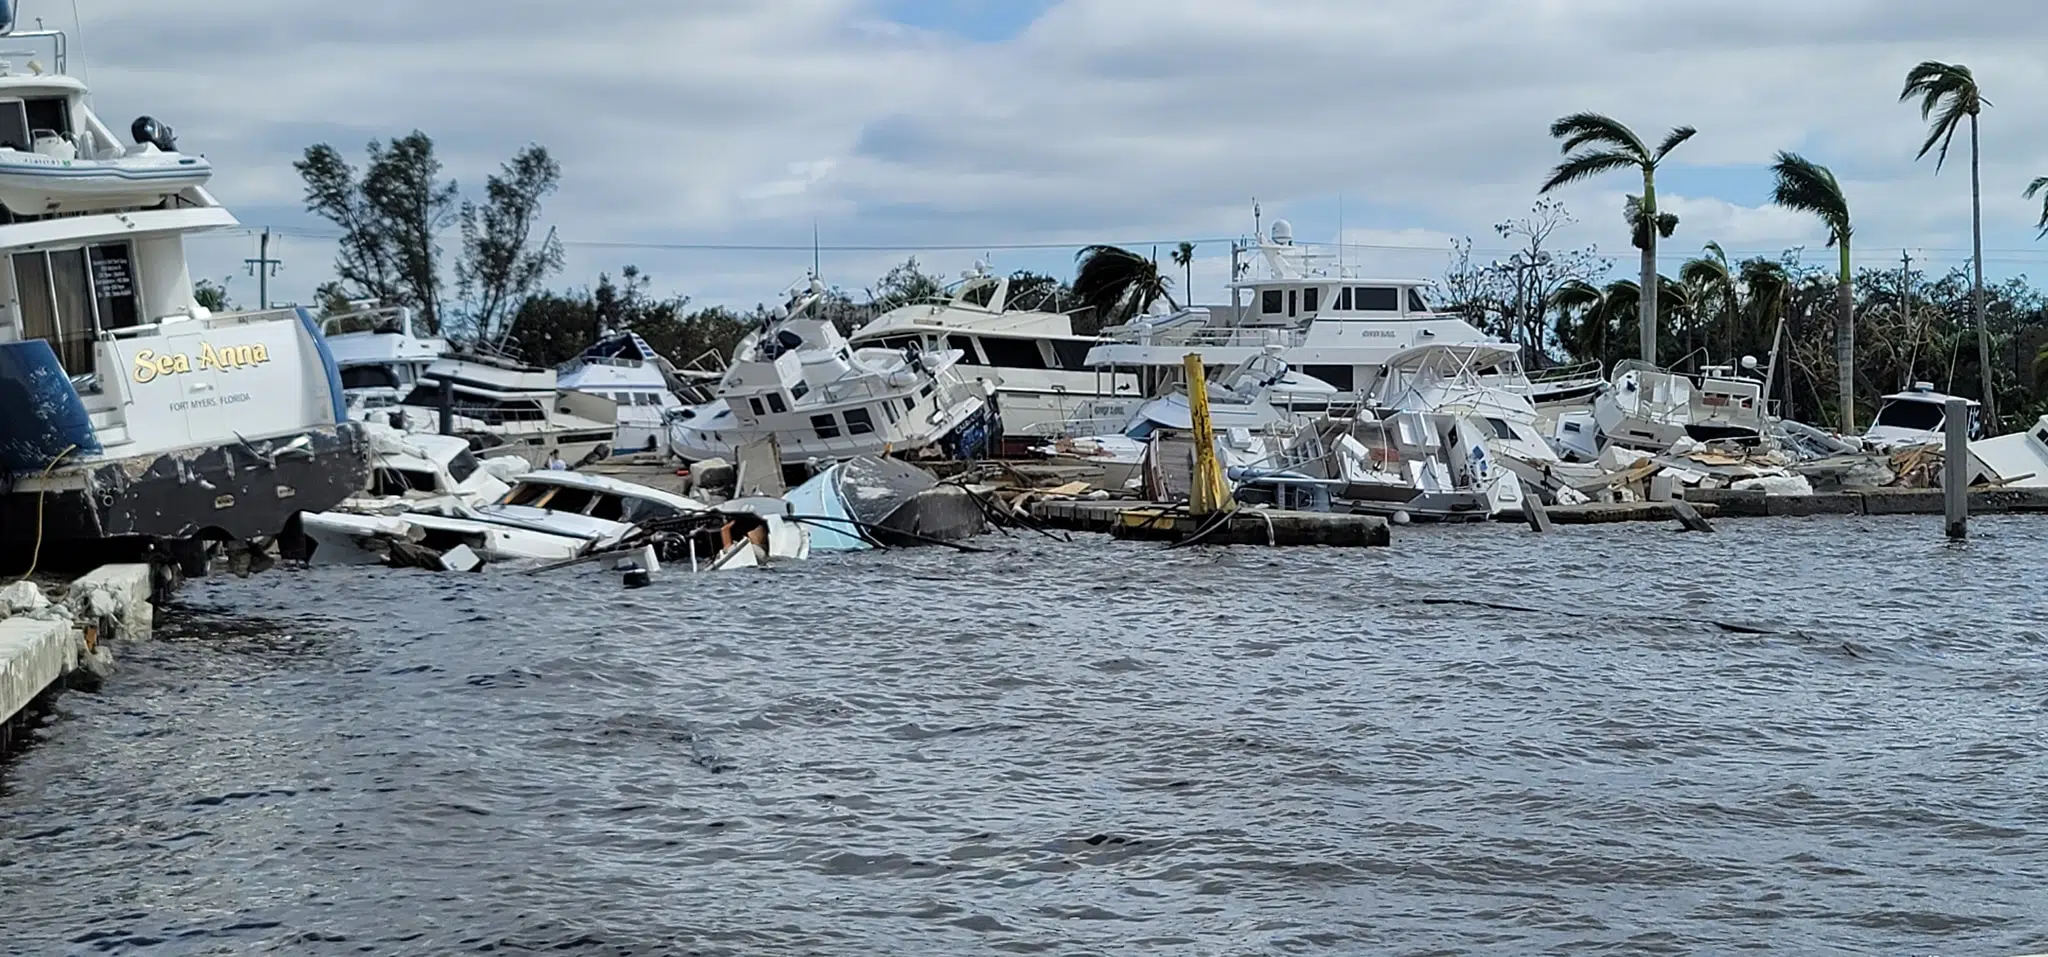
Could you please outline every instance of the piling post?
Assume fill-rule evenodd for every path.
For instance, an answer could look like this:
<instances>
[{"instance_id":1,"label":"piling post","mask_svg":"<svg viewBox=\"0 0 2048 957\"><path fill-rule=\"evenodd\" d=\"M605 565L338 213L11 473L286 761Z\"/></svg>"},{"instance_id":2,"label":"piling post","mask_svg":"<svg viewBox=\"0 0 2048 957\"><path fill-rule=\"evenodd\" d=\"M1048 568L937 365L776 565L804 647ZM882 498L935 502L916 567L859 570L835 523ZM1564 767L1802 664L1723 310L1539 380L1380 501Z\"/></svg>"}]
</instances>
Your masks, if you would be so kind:
<instances>
[{"instance_id":1,"label":"piling post","mask_svg":"<svg viewBox=\"0 0 2048 957\"><path fill-rule=\"evenodd\" d=\"M1184 357L1184 369L1195 449L1195 466L1189 506L1191 515L1202 516L1229 509L1232 505L1221 464L1215 453L1215 438L1210 415L1203 364L1199 353L1189 352Z\"/></svg>"},{"instance_id":2,"label":"piling post","mask_svg":"<svg viewBox=\"0 0 2048 957\"><path fill-rule=\"evenodd\" d=\"M440 381L439 402L439 430L441 435L453 435L454 388L452 379L444 378Z\"/></svg>"},{"instance_id":3,"label":"piling post","mask_svg":"<svg viewBox=\"0 0 2048 957\"><path fill-rule=\"evenodd\" d=\"M1951 540L1963 540L1967 538L1970 451L1968 447L1969 413L1967 399L1951 397L1946 400L1944 425L1946 442L1943 466L1946 535Z\"/></svg>"}]
</instances>

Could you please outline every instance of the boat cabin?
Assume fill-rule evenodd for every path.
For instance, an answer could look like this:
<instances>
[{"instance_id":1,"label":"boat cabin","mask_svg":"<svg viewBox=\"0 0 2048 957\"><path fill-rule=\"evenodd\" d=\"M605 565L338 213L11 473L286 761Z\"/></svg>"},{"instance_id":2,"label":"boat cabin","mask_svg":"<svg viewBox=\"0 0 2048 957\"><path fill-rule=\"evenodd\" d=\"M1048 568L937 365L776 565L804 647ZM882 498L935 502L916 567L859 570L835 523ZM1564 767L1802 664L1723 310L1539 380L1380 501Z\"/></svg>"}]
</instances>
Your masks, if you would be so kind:
<instances>
[{"instance_id":1,"label":"boat cabin","mask_svg":"<svg viewBox=\"0 0 2048 957\"><path fill-rule=\"evenodd\" d=\"M520 477L491 509L516 516L523 510L560 517L574 516L614 523L637 524L655 520L683 517L706 511L706 506L694 500L646 486L601 476L565 471L539 471Z\"/></svg>"},{"instance_id":2,"label":"boat cabin","mask_svg":"<svg viewBox=\"0 0 2048 957\"><path fill-rule=\"evenodd\" d=\"M1946 403L1950 396L1936 391L1930 382L1916 382L1910 390L1884 396L1876 416L1863 436L1868 442L1880 446L1939 442L1943 440L1946 423ZM1970 418L1968 433L1972 441L1980 436L1980 403L1975 400L1967 400Z\"/></svg>"}]
</instances>

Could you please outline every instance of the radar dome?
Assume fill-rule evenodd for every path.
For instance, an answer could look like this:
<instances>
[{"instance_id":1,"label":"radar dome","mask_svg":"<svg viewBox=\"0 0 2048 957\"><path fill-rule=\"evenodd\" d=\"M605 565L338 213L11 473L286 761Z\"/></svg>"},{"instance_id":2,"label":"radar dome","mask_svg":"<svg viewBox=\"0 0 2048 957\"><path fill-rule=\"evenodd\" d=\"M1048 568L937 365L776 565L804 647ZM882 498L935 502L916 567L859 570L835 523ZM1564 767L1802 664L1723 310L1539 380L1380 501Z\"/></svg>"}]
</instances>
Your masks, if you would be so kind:
<instances>
[{"instance_id":1,"label":"radar dome","mask_svg":"<svg viewBox=\"0 0 2048 957\"><path fill-rule=\"evenodd\" d=\"M1271 239L1275 244L1291 245L1293 240L1293 233L1291 224L1286 219L1279 219L1274 222L1271 228Z\"/></svg>"}]
</instances>

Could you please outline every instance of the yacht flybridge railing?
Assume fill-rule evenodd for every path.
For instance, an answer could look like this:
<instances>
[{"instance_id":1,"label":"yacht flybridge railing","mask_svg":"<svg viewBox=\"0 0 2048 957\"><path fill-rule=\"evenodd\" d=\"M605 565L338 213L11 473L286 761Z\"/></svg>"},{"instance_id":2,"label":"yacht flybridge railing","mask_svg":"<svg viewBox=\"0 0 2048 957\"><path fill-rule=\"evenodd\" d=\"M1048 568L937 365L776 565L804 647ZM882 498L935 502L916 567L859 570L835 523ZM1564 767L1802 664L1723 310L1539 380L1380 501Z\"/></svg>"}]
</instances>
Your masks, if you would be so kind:
<instances>
[{"instance_id":1,"label":"yacht flybridge railing","mask_svg":"<svg viewBox=\"0 0 2048 957\"><path fill-rule=\"evenodd\" d=\"M1305 333L1291 328L1269 327L1248 327L1220 328L1201 326L1191 328L1118 326L1103 331L1103 337L1114 343L1123 344L1165 346L1237 347L1262 348L1271 344L1291 348L1301 346L1305 340Z\"/></svg>"},{"instance_id":2,"label":"yacht flybridge railing","mask_svg":"<svg viewBox=\"0 0 2048 957\"><path fill-rule=\"evenodd\" d=\"M1601 364L1597 359L1576 364L1555 366L1546 369L1536 370L1528 373L1528 380L1533 383L1555 383L1597 379L1601 377Z\"/></svg>"},{"instance_id":3,"label":"yacht flybridge railing","mask_svg":"<svg viewBox=\"0 0 2048 957\"><path fill-rule=\"evenodd\" d=\"M68 38L62 31L37 29L29 31L16 31L0 35L0 59L5 61L13 68L25 68L47 52L56 74L68 75ZM17 49L11 45L24 40L49 40L49 49Z\"/></svg>"}]
</instances>

